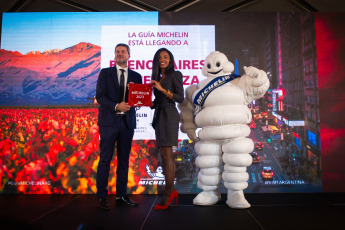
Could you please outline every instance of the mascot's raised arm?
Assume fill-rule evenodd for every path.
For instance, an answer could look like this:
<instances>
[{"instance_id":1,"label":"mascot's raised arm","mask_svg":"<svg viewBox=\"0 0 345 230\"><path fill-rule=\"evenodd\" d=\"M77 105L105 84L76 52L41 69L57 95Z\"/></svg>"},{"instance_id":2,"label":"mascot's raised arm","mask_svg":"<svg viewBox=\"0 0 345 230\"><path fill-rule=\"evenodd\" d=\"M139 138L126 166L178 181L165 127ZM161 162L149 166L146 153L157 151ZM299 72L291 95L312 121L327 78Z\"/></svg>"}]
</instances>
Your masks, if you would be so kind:
<instances>
[{"instance_id":1,"label":"mascot's raised arm","mask_svg":"<svg viewBox=\"0 0 345 230\"><path fill-rule=\"evenodd\" d=\"M209 54L206 58L202 72L207 78L196 85L192 85L187 88L185 92L185 100L179 105L181 122L181 131L187 134L190 139L196 142L195 147L195 151L198 156L195 163L200 168L197 186L203 191L194 198L193 204L198 205L212 205L217 203L222 199L218 189L223 178L224 185L228 190L226 203L229 207L241 209L250 207L250 205L244 196L243 190L247 188L249 176L246 171L248 166L252 164L252 158L249 153L253 151L254 147L253 141L248 137L250 133L250 127L246 124L250 123L252 116L248 106L252 101L260 98L267 92L270 83L265 72L254 67L244 67L245 74L241 76L232 73L234 70L234 66L222 52L214 51ZM221 166L224 162L224 172L221 171ZM196 128L201 128L197 136L196 132Z\"/></svg>"}]
</instances>

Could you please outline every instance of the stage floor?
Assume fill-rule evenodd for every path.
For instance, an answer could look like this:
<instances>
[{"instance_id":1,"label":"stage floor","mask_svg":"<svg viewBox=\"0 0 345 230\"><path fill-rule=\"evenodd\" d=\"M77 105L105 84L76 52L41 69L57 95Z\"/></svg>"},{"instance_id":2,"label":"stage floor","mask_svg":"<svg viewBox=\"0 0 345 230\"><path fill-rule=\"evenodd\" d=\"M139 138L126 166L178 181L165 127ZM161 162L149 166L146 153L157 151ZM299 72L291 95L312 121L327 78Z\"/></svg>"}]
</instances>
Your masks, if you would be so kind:
<instances>
[{"instance_id":1,"label":"stage floor","mask_svg":"<svg viewBox=\"0 0 345 230\"><path fill-rule=\"evenodd\" d=\"M12 195L4 194L0 195L0 229L26 229L33 230L46 229L53 230L57 229L62 230L116 229L121 230L164 230L171 229L178 230L191 229L196 230L241 229L248 229L252 230L259 229L281 229L339 229L344 226L345 218L345 193L279 193L269 194L244 194L253 207L245 210L237 210L229 208L225 203L226 195L222 194L222 203L212 206L195 206L191 203L195 195L185 194L179 195L179 202L177 206L172 206L165 210L153 210L154 205L159 202L160 197L156 195L129 195L134 200L139 202L140 206L135 208L127 207L119 207L115 205L115 195L108 195L108 202L111 206L111 211L99 211L95 195Z\"/></svg>"}]
</instances>

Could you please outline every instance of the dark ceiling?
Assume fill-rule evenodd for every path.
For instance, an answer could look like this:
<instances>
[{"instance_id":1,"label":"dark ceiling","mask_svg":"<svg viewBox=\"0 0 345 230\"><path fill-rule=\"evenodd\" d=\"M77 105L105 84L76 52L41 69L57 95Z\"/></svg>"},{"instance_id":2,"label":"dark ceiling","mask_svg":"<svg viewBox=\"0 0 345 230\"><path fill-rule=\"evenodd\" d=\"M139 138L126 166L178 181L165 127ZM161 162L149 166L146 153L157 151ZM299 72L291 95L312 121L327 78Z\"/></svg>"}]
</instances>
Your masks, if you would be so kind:
<instances>
[{"instance_id":1,"label":"dark ceiling","mask_svg":"<svg viewBox=\"0 0 345 230\"><path fill-rule=\"evenodd\" d=\"M95 12L118 11L169 11L176 12L180 11L187 12L231 12L235 11L240 12L275 12L279 11L284 12L345 12L345 0L0 0L0 11L3 12Z\"/></svg>"}]
</instances>

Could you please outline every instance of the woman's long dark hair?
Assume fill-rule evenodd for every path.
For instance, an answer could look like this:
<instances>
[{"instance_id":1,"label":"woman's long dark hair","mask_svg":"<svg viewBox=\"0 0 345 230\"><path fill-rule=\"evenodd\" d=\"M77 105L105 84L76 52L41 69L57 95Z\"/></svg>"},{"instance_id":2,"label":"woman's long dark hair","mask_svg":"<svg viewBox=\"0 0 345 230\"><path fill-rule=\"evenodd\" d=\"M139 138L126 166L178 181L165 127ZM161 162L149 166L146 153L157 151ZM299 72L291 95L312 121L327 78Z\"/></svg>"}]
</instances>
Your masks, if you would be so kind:
<instances>
[{"instance_id":1,"label":"woman's long dark hair","mask_svg":"<svg viewBox=\"0 0 345 230\"><path fill-rule=\"evenodd\" d=\"M170 57L170 61L168 66L165 71L165 74L170 74L170 73L175 71L174 67L175 65L174 57L173 55L168 49L164 48L160 48L155 54L153 59L152 70L151 80L154 80L159 81L160 79L161 70L159 66L159 56L162 51L166 51L169 55Z\"/></svg>"}]
</instances>

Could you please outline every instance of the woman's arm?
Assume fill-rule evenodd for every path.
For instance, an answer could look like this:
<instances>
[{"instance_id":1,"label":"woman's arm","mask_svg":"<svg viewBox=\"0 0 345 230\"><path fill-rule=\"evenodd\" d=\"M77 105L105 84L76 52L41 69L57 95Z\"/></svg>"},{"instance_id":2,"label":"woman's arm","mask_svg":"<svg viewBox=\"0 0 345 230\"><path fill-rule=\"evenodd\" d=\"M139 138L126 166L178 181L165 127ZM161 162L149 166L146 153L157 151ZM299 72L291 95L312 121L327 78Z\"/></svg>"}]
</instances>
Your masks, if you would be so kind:
<instances>
[{"instance_id":1,"label":"woman's arm","mask_svg":"<svg viewBox=\"0 0 345 230\"><path fill-rule=\"evenodd\" d=\"M169 96L169 98L176 102L181 103L183 102L184 98L183 80L182 72L176 71L176 75L173 79L173 91L171 99Z\"/></svg>"}]
</instances>

